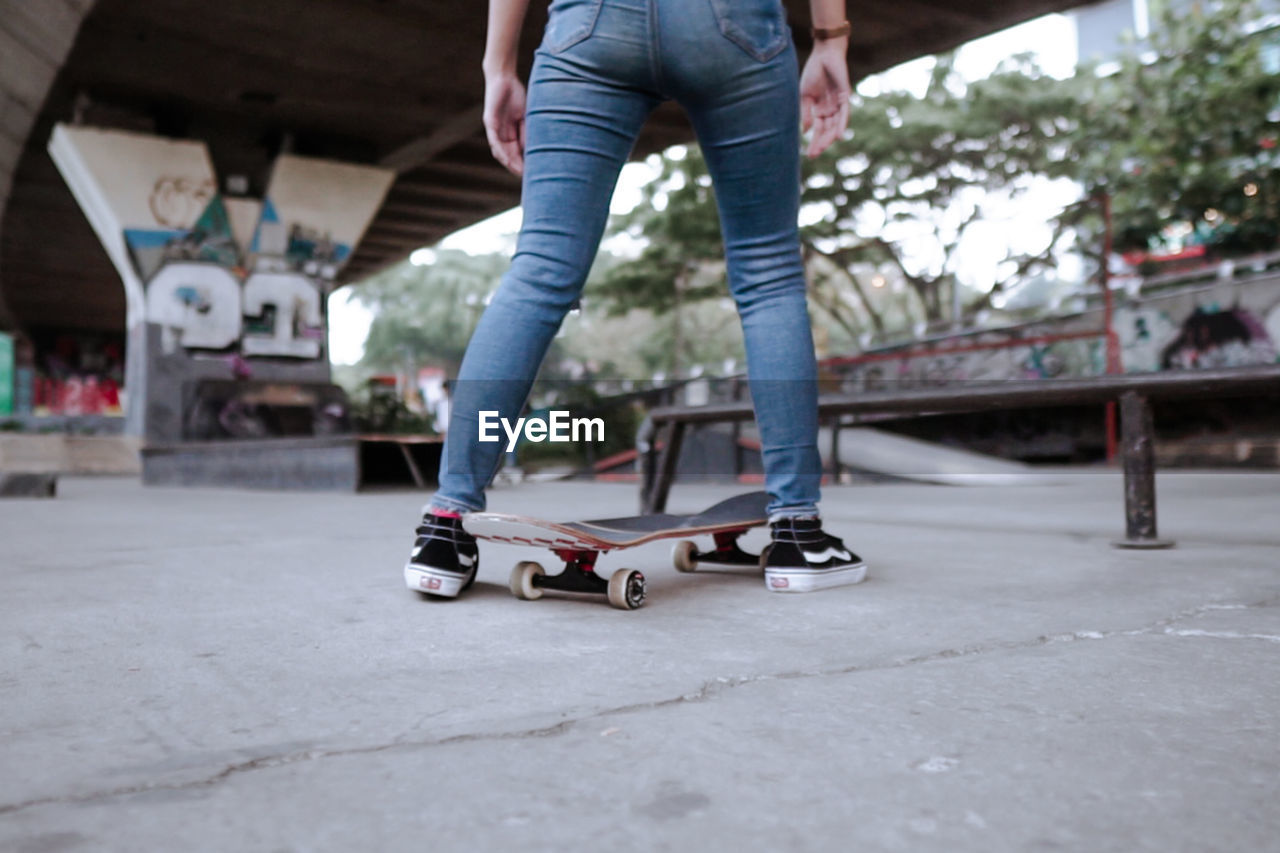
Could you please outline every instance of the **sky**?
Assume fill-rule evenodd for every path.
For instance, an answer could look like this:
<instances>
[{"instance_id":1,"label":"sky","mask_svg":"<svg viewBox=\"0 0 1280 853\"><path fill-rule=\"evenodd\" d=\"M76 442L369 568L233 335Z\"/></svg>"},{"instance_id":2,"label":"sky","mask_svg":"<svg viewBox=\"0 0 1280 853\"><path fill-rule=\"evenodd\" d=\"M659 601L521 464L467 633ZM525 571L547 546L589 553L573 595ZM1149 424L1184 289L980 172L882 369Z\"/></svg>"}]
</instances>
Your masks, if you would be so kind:
<instances>
[{"instance_id":1,"label":"sky","mask_svg":"<svg viewBox=\"0 0 1280 853\"><path fill-rule=\"evenodd\" d=\"M994 217L985 222L960 249L961 278L979 288L990 285L998 263L1008 249L1043 245L1049 232L1047 222L1070 198L1071 189L1061 185L1033 192L1001 211L997 205ZM965 44L956 55L956 69L965 79L976 80L989 75L1003 59L1025 51L1034 54L1042 69L1055 77L1067 77L1073 72L1077 56L1075 22L1069 15L1047 15ZM360 359L373 314L350 298L354 288L346 286L333 294L329 299L330 357L335 364L353 364ZM521 209L516 207L447 236L437 245L478 255L501 249L512 252L521 221ZM902 90L923 94L934 59L922 57L860 81L858 92L869 97L885 91ZM642 161L629 163L623 168L611 204L611 213L626 213L640 201L640 187L657 175L655 166ZM422 249L411 258L415 263L430 263L431 249Z\"/></svg>"}]
</instances>

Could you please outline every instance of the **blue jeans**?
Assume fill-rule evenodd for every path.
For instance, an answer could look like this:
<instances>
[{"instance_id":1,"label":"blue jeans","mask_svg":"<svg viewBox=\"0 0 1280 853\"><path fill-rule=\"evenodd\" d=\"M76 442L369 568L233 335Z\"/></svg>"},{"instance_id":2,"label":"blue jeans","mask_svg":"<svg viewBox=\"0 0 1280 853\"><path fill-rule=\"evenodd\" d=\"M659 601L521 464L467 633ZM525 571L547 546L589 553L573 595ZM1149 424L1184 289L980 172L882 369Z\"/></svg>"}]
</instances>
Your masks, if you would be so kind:
<instances>
[{"instance_id":1,"label":"blue jeans","mask_svg":"<svg viewBox=\"0 0 1280 853\"><path fill-rule=\"evenodd\" d=\"M798 230L800 129L797 58L780 0L553 0L544 39L536 52L528 87L522 226L512 264L472 337L459 373L434 508L465 512L484 509L484 490L495 471L504 442L478 443L478 411L494 410L515 423L551 341L580 294L603 233L616 180L648 115L662 102L672 98L688 113L713 180L725 247L728 282L742 322L751 394L760 432L770 517L817 514L821 465L817 448L816 369Z\"/></svg>"}]
</instances>

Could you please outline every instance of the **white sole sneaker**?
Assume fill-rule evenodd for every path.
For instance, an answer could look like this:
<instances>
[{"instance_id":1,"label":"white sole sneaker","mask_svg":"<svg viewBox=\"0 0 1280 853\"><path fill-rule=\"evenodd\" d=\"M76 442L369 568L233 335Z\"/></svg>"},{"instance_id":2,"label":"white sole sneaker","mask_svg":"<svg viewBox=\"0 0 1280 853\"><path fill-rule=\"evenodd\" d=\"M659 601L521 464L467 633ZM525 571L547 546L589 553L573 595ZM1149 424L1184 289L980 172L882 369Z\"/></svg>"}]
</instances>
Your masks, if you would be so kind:
<instances>
[{"instance_id":1,"label":"white sole sneaker","mask_svg":"<svg viewBox=\"0 0 1280 853\"><path fill-rule=\"evenodd\" d=\"M475 573L475 568L468 575L461 575L456 572L435 569L410 563L405 565L404 574L406 586L410 589L433 596L447 598L456 598Z\"/></svg>"},{"instance_id":2,"label":"white sole sneaker","mask_svg":"<svg viewBox=\"0 0 1280 853\"><path fill-rule=\"evenodd\" d=\"M821 569L778 567L765 567L765 580L767 588L772 592L785 593L804 593L832 587L861 583L866 578L867 568L865 561L837 568Z\"/></svg>"}]
</instances>

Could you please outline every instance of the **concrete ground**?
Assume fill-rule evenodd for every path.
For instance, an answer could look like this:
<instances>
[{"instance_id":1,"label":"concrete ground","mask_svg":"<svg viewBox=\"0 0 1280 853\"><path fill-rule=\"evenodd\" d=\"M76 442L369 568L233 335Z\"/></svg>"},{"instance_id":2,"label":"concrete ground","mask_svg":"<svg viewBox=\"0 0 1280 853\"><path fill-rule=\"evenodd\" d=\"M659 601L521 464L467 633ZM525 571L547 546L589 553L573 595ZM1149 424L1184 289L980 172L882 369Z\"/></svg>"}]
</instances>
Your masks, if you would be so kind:
<instances>
[{"instance_id":1,"label":"concrete ground","mask_svg":"<svg viewBox=\"0 0 1280 853\"><path fill-rule=\"evenodd\" d=\"M866 584L802 596L772 595L752 573L676 574L661 543L605 557L601 568L641 567L650 579L650 603L634 613L583 600L516 601L505 589L511 564L537 555L507 547L484 547L478 585L458 602L427 602L403 587L400 572L423 495L403 492L353 496L146 489L127 479L63 479L57 499L0 502L0 849L25 853L90 850L872 850L1009 851L1280 850L1280 475L1161 473L1160 532L1179 540L1175 551L1127 552L1109 547L1122 528L1120 478L1112 471L1081 471L1054 485L970 488L887 484L828 489L826 518L872 565ZM569 519L632 513L637 492L627 485L546 483L495 490L490 507ZM738 489L678 484L670 508L693 511Z\"/></svg>"}]
</instances>

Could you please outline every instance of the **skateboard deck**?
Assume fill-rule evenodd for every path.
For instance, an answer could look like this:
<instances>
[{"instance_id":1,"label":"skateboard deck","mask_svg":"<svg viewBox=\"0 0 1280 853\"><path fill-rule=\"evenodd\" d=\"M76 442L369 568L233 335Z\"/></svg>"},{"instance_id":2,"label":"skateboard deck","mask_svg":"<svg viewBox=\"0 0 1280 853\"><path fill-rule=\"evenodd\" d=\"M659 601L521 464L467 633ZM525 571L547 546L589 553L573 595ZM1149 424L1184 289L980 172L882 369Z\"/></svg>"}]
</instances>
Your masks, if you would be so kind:
<instances>
[{"instance_id":1,"label":"skateboard deck","mask_svg":"<svg viewBox=\"0 0 1280 853\"><path fill-rule=\"evenodd\" d=\"M634 609L644 602L644 579L640 572L624 569L614 573L607 582L595 575L594 568L598 554L631 547L661 539L710 534L716 536L716 550L700 554L692 542L680 542L673 555L677 570L692 571L700 561L736 565L757 565L760 558L738 550L735 540L749 529L766 524L767 493L759 492L736 496L695 514L659 514L569 522L555 522L519 515L483 512L467 514L462 521L465 529L479 539L549 549L565 563L565 572L548 576L539 564L526 561L519 563L511 573L510 588L517 597L531 600L541 597L542 589L607 595L611 604L622 609Z\"/></svg>"}]
</instances>

